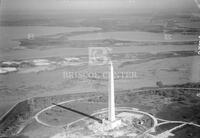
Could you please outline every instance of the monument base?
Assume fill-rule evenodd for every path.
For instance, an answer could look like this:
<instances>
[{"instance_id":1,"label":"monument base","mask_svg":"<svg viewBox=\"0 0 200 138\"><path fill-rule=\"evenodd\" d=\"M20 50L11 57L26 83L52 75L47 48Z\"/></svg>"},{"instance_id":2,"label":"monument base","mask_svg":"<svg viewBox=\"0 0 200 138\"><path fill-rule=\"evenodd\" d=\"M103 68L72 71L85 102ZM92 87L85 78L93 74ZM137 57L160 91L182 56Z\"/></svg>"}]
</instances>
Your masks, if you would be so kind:
<instances>
[{"instance_id":1,"label":"monument base","mask_svg":"<svg viewBox=\"0 0 200 138\"><path fill-rule=\"evenodd\" d=\"M114 121L103 120L103 123L107 130L112 130L121 126L122 123L120 119L118 119Z\"/></svg>"}]
</instances>

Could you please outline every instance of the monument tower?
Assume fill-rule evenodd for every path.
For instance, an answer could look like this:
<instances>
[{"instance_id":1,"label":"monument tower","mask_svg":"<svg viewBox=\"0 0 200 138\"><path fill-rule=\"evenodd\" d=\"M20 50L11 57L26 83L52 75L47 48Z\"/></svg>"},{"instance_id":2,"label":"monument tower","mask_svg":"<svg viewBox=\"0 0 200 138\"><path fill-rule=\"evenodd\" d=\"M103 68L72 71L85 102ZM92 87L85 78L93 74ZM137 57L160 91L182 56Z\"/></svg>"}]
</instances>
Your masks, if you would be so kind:
<instances>
[{"instance_id":1,"label":"monument tower","mask_svg":"<svg viewBox=\"0 0 200 138\"><path fill-rule=\"evenodd\" d=\"M121 120L116 119L115 112L115 98L114 83L114 71L112 61L110 61L110 68L108 86L108 120L107 124L109 127L109 129L113 129L121 125Z\"/></svg>"},{"instance_id":2,"label":"monument tower","mask_svg":"<svg viewBox=\"0 0 200 138\"><path fill-rule=\"evenodd\" d=\"M115 121L115 101L114 86L114 79L113 66L112 62L110 62L110 66L109 81L109 85L111 85L107 88L109 89L108 92L108 111L109 109L108 114L108 120L112 122Z\"/></svg>"}]
</instances>

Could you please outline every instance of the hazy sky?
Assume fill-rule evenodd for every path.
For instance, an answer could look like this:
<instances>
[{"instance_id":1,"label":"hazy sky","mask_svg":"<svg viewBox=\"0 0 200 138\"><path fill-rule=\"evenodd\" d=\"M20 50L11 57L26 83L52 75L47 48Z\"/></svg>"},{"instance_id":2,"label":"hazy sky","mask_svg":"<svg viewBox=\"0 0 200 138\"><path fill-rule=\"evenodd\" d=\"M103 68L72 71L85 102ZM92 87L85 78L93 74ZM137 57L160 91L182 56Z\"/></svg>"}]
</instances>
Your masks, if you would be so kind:
<instances>
[{"instance_id":1,"label":"hazy sky","mask_svg":"<svg viewBox=\"0 0 200 138\"><path fill-rule=\"evenodd\" d=\"M120 9L143 10L148 9L146 10L153 9L160 9L167 10L174 9L179 10L198 9L194 1L195 0L1 0L1 11L11 11L30 10L28 11L35 10L85 10L105 10Z\"/></svg>"}]
</instances>

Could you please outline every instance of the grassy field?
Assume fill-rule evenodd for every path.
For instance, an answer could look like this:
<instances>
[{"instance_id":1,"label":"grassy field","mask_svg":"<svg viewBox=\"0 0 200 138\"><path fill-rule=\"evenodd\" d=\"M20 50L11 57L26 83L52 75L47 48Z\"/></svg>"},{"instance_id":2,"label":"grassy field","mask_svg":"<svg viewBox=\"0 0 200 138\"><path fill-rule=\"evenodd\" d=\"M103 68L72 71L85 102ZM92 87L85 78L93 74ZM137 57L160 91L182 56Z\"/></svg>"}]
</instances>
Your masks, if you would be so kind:
<instances>
[{"instance_id":1,"label":"grassy field","mask_svg":"<svg viewBox=\"0 0 200 138\"><path fill-rule=\"evenodd\" d=\"M133 107L152 114L159 118L171 120L178 120L192 122L199 124L199 110L200 102L199 98L195 95L199 92L196 90L184 90L173 89L169 90L154 90L139 92L138 93L131 90L117 92L116 98L116 102L117 106L122 107ZM94 112L107 106L107 99L105 93L89 93L87 94L78 94L64 95L48 97L35 98L28 101L25 101L17 105L17 107L4 118L1 122L1 135L11 135L16 133L19 128L25 124L29 127L33 127L37 124L30 122L32 116L40 110L46 107L51 105L53 103L57 103L71 99L76 99L82 97L94 96L97 98L90 98L87 100L80 101L64 104L64 106L70 107L81 111L89 114ZM81 118L82 116L77 115L74 113L55 107L40 114L39 117L44 122L53 126L57 126L64 125L70 122ZM33 131L37 131L41 127L40 125ZM199 133L196 132L193 134L199 136ZM23 131L24 134L28 134L28 132ZM196 128L193 130L196 131Z\"/></svg>"}]
</instances>

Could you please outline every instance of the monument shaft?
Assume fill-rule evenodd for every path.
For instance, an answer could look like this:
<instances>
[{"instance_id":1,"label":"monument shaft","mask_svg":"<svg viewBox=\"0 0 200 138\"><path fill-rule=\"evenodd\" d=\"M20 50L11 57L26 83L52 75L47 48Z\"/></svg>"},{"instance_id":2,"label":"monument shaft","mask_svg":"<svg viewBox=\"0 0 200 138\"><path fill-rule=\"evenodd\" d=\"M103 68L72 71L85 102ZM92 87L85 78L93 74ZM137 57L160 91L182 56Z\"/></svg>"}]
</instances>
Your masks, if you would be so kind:
<instances>
[{"instance_id":1,"label":"monument shaft","mask_svg":"<svg viewBox=\"0 0 200 138\"><path fill-rule=\"evenodd\" d=\"M115 121L115 101L114 86L114 78L113 65L111 61L110 66L109 81L109 85L108 104L109 104L108 107L108 120L112 122Z\"/></svg>"}]
</instances>

